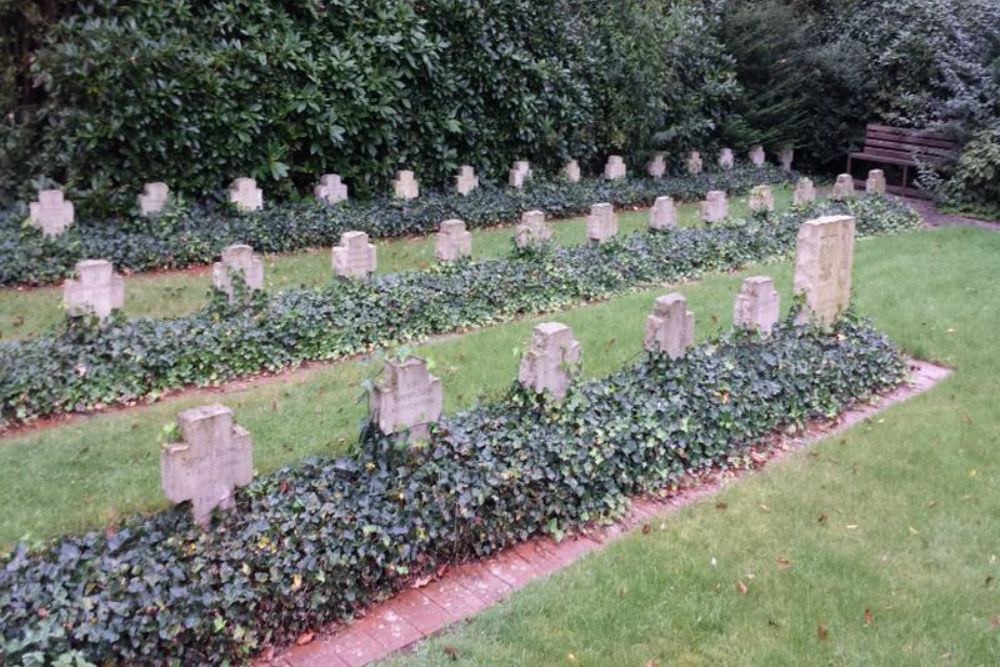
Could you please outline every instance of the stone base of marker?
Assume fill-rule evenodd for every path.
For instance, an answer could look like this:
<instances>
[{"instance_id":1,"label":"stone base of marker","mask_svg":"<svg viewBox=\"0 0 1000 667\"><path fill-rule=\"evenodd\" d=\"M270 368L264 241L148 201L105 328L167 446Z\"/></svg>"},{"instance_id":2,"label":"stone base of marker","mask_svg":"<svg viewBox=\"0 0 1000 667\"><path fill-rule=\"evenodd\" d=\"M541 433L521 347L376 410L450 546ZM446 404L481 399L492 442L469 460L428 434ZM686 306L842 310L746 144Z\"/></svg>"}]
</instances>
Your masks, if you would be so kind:
<instances>
[{"instance_id":1,"label":"stone base of marker","mask_svg":"<svg viewBox=\"0 0 1000 667\"><path fill-rule=\"evenodd\" d=\"M599 203L592 205L590 214L587 219L587 236L590 241L598 244L602 244L613 238L618 233L618 218L614 211L612 203Z\"/></svg>"},{"instance_id":2,"label":"stone base of marker","mask_svg":"<svg viewBox=\"0 0 1000 667\"><path fill-rule=\"evenodd\" d=\"M369 237L365 232L357 231L350 231L341 234L340 245L332 248L332 266L334 273L340 276L362 278L375 271L376 267L376 248L374 244L369 243Z\"/></svg>"},{"instance_id":3,"label":"stone base of marker","mask_svg":"<svg viewBox=\"0 0 1000 667\"><path fill-rule=\"evenodd\" d=\"M774 281L769 277L751 277L744 280L740 294L735 298L733 319L734 326L752 329L764 334L770 334L774 325L780 317L780 296L774 288Z\"/></svg>"},{"instance_id":4,"label":"stone base of marker","mask_svg":"<svg viewBox=\"0 0 1000 667\"><path fill-rule=\"evenodd\" d=\"M581 180L581 172L579 164L577 160L573 159L568 162L564 167L562 171L562 177L571 182L576 183Z\"/></svg>"},{"instance_id":5,"label":"stone base of marker","mask_svg":"<svg viewBox=\"0 0 1000 667\"><path fill-rule=\"evenodd\" d=\"M112 264L106 260L82 260L76 264L77 279L67 279L63 287L63 303L68 316L95 316L102 322L106 320L114 310L121 308L124 302L124 278L114 273Z\"/></svg>"},{"instance_id":6,"label":"stone base of marker","mask_svg":"<svg viewBox=\"0 0 1000 667\"><path fill-rule=\"evenodd\" d=\"M518 248L524 248L541 244L551 239L553 232L551 225L545 221L545 216L543 212L535 210L526 212L522 214L521 223L516 227L514 236L515 244Z\"/></svg>"},{"instance_id":7,"label":"stone base of marker","mask_svg":"<svg viewBox=\"0 0 1000 667\"><path fill-rule=\"evenodd\" d=\"M610 180L615 180L625 178L627 174L627 168L622 157L623 156L613 155L608 158L604 171L604 178Z\"/></svg>"},{"instance_id":8,"label":"stone base of marker","mask_svg":"<svg viewBox=\"0 0 1000 667\"><path fill-rule=\"evenodd\" d=\"M419 183L415 178L414 172L410 170L398 170L392 182L395 197L406 200L417 198L419 195Z\"/></svg>"},{"instance_id":9,"label":"stone base of marker","mask_svg":"<svg viewBox=\"0 0 1000 667\"><path fill-rule=\"evenodd\" d=\"M766 155L763 147L759 145L752 148L749 152L748 156L752 164L757 167L762 167L766 161Z\"/></svg>"},{"instance_id":10,"label":"stone base of marker","mask_svg":"<svg viewBox=\"0 0 1000 667\"><path fill-rule=\"evenodd\" d=\"M644 346L649 351L667 353L673 360L684 356L688 347L694 344L694 315L686 308L686 299L680 294L672 293L656 298L653 314L647 317L645 329Z\"/></svg>"},{"instance_id":11,"label":"stone base of marker","mask_svg":"<svg viewBox=\"0 0 1000 667\"><path fill-rule=\"evenodd\" d=\"M509 172L508 181L509 187L522 188L526 180L530 178L531 174L531 170L530 163L526 161L516 161L513 165Z\"/></svg>"},{"instance_id":12,"label":"stone base of marker","mask_svg":"<svg viewBox=\"0 0 1000 667\"><path fill-rule=\"evenodd\" d=\"M456 192L462 195L466 195L479 187L479 180L474 171L473 167L469 165L461 165L455 179Z\"/></svg>"},{"instance_id":13,"label":"stone base of marker","mask_svg":"<svg viewBox=\"0 0 1000 667\"><path fill-rule=\"evenodd\" d=\"M874 169L869 171L868 177L866 183L866 193L886 194L887 185L884 171L880 169Z\"/></svg>"},{"instance_id":14,"label":"stone base of marker","mask_svg":"<svg viewBox=\"0 0 1000 667\"><path fill-rule=\"evenodd\" d=\"M702 202L700 211L702 221L708 224L710 224L724 220L728 215L728 203L726 193L722 191L709 191L706 195L706 199Z\"/></svg>"},{"instance_id":15,"label":"stone base of marker","mask_svg":"<svg viewBox=\"0 0 1000 667\"><path fill-rule=\"evenodd\" d=\"M435 256L438 261L454 261L471 255L472 233L467 231L465 222L457 219L443 221L440 226L440 230L435 236Z\"/></svg>"},{"instance_id":16,"label":"stone base of marker","mask_svg":"<svg viewBox=\"0 0 1000 667\"><path fill-rule=\"evenodd\" d=\"M653 206L650 210L649 217L649 229L662 230L672 228L677 226L676 207L674 201L670 196L661 196L656 199Z\"/></svg>"},{"instance_id":17,"label":"stone base of marker","mask_svg":"<svg viewBox=\"0 0 1000 667\"><path fill-rule=\"evenodd\" d=\"M41 230L44 236L49 237L59 236L69 226L74 222L75 212L73 203L65 200L62 190L58 189L39 190L39 198L37 202L29 202L29 221L31 225Z\"/></svg>"},{"instance_id":18,"label":"stone base of marker","mask_svg":"<svg viewBox=\"0 0 1000 667\"><path fill-rule=\"evenodd\" d=\"M778 158L779 162L783 171L787 172L791 172L794 159L794 149L788 148L779 151Z\"/></svg>"},{"instance_id":19,"label":"stone base of marker","mask_svg":"<svg viewBox=\"0 0 1000 667\"><path fill-rule=\"evenodd\" d=\"M385 364L382 383L371 390L369 397L369 412L372 420L385 435L408 430L409 441L427 438L429 425L438 421L442 410L443 393L440 380L430 374L424 360L415 356L410 356L403 360L388 359Z\"/></svg>"},{"instance_id":20,"label":"stone base of marker","mask_svg":"<svg viewBox=\"0 0 1000 667\"><path fill-rule=\"evenodd\" d=\"M690 152L686 162L687 169L689 174L694 175L700 174L703 169L703 162L700 153L696 151Z\"/></svg>"},{"instance_id":21,"label":"stone base of marker","mask_svg":"<svg viewBox=\"0 0 1000 667\"><path fill-rule=\"evenodd\" d=\"M215 287L225 292L232 301L235 297L235 290L232 276L238 274L242 275L243 280L249 290L258 290L263 287L264 269L262 260L257 257L249 245L237 244L224 248L221 254L221 261L213 264L213 282Z\"/></svg>"},{"instance_id":22,"label":"stone base of marker","mask_svg":"<svg viewBox=\"0 0 1000 667\"><path fill-rule=\"evenodd\" d=\"M855 232L855 221L853 217L840 215L823 217L807 221L801 225L798 233L794 271L794 293L804 295L805 306L796 319L800 322L814 321L823 325L831 324L846 310L850 302Z\"/></svg>"},{"instance_id":23,"label":"stone base of marker","mask_svg":"<svg viewBox=\"0 0 1000 667\"><path fill-rule=\"evenodd\" d=\"M853 178L850 174L842 174L837 177L830 196L830 200L843 200L851 198L855 196L855 190Z\"/></svg>"},{"instance_id":24,"label":"stone base of marker","mask_svg":"<svg viewBox=\"0 0 1000 667\"><path fill-rule=\"evenodd\" d=\"M522 357L519 370L519 381L527 387L539 393L549 391L557 399L564 398L571 383L575 368L580 358L580 347L569 327L556 321L537 325L534 329L529 347Z\"/></svg>"},{"instance_id":25,"label":"stone base of marker","mask_svg":"<svg viewBox=\"0 0 1000 667\"><path fill-rule=\"evenodd\" d=\"M731 148L722 148L718 158L718 164L721 169L725 170L729 170L733 168L735 163L735 159L733 151Z\"/></svg>"},{"instance_id":26,"label":"stone base of marker","mask_svg":"<svg viewBox=\"0 0 1000 667\"><path fill-rule=\"evenodd\" d=\"M817 194L813 181L808 178L804 177L799 179L793 194L793 203L797 205L802 205L811 203L815 201Z\"/></svg>"},{"instance_id":27,"label":"stone base of marker","mask_svg":"<svg viewBox=\"0 0 1000 667\"><path fill-rule=\"evenodd\" d=\"M348 189L347 185L342 183L341 178L338 174L323 174L319 183L314 188L314 194L315 198L329 204L333 204L348 199Z\"/></svg>"},{"instance_id":28,"label":"stone base of marker","mask_svg":"<svg viewBox=\"0 0 1000 667\"><path fill-rule=\"evenodd\" d=\"M137 202L141 215L146 216L151 216L161 213L165 206L169 198L169 187L166 183L160 182L149 182L144 185L142 193L137 196Z\"/></svg>"},{"instance_id":29,"label":"stone base of marker","mask_svg":"<svg viewBox=\"0 0 1000 667\"><path fill-rule=\"evenodd\" d=\"M748 207L750 211L755 212L765 211L769 212L774 210L774 198L771 186L767 185L760 185L752 188L748 201Z\"/></svg>"},{"instance_id":30,"label":"stone base of marker","mask_svg":"<svg viewBox=\"0 0 1000 667\"><path fill-rule=\"evenodd\" d=\"M250 484L253 474L252 443L250 434L234 422L231 409L221 405L209 405L180 412L177 421L182 441L167 444L162 448L160 464L162 489L172 503L191 502L194 521L207 528L212 512L216 509L232 509L235 505L233 496L236 487Z\"/></svg>"},{"instance_id":31,"label":"stone base of marker","mask_svg":"<svg viewBox=\"0 0 1000 667\"><path fill-rule=\"evenodd\" d=\"M658 152L652 158L646 165L647 173L650 177L658 179L664 176L667 168L664 153Z\"/></svg>"},{"instance_id":32,"label":"stone base of marker","mask_svg":"<svg viewBox=\"0 0 1000 667\"><path fill-rule=\"evenodd\" d=\"M228 199L239 210L243 212L252 212L262 209L263 205L263 197L262 190L258 188L255 180L247 177L238 177L232 183L228 192Z\"/></svg>"}]
</instances>

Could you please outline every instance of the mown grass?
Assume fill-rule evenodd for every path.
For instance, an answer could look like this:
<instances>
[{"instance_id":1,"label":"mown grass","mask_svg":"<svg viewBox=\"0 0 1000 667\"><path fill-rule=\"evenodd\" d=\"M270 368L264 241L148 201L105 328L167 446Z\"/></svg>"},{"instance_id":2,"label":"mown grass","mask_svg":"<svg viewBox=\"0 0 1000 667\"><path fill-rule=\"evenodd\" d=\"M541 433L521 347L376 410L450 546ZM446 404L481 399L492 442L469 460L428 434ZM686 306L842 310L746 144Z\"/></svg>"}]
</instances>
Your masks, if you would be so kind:
<instances>
[{"instance_id":1,"label":"mown grass","mask_svg":"<svg viewBox=\"0 0 1000 667\"><path fill-rule=\"evenodd\" d=\"M176 317L189 313L203 306L207 300L212 281L210 266L183 271L135 275L126 279L126 299L123 311L132 316ZM63 319L61 287L46 287L34 289L0 289L0 341L27 338L58 326ZM304 285L317 286L326 283L332 274L329 248L310 250L292 254L265 256L265 289L275 291ZM425 267L435 262L433 239L428 236L378 242L378 273L388 273ZM505 227L473 230L473 256L477 258L500 257L511 251L512 227ZM555 223L555 242L566 245L583 243L586 239L586 218L580 217ZM620 235L644 228L648 225L648 211L621 211L619 215ZM678 205L678 223L683 226L700 225L698 203ZM775 187L775 208L786 208L791 203L791 188ZM744 217L747 213L745 197L732 199L730 214L735 217Z\"/></svg>"}]
</instances>

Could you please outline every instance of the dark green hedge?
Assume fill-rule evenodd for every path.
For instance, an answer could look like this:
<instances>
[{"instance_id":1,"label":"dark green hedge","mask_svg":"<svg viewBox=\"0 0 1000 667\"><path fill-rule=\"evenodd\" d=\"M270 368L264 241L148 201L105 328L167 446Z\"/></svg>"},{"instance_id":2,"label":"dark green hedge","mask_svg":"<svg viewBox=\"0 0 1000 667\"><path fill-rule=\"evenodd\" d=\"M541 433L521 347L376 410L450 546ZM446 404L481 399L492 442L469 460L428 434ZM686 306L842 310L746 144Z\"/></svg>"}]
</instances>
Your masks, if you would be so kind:
<instances>
[{"instance_id":1,"label":"dark green hedge","mask_svg":"<svg viewBox=\"0 0 1000 667\"><path fill-rule=\"evenodd\" d=\"M178 319L118 318L102 329L86 321L71 321L59 336L0 343L0 427L56 412L79 411L154 396L166 389L192 384L212 384L236 377L287 368L307 359L334 359L371 348L554 309L579 302L614 296L643 285L693 277L709 270L737 268L749 262L777 258L793 250L798 229L803 221L826 213L848 212L856 217L859 235L888 233L914 227L920 220L901 202L879 197L867 197L845 203L829 203L760 218L729 226L634 233L601 246L552 247L474 263L467 260L424 270L379 276L366 281L335 278L324 288L287 290L270 296L259 292L245 305L230 306L220 294L202 311Z\"/></svg>"},{"instance_id":2,"label":"dark green hedge","mask_svg":"<svg viewBox=\"0 0 1000 667\"><path fill-rule=\"evenodd\" d=\"M626 496L656 490L693 471L739 466L742 453L765 435L812 418L831 417L847 406L898 384L906 366L891 343L867 323L847 317L826 332L785 320L768 339L742 332L693 348L680 361L649 353L613 376L575 385L561 405L545 406L516 383L504 399L442 420L422 447L406 448L369 425L362 433L360 455L353 459L313 459L256 480L238 494L238 510L204 534L191 523L185 507L125 522L116 529L57 540L37 550L21 546L0 562L0 647L9 665L35 654L42 665L74 651L95 664L214 665L243 662L267 645L289 643L303 631L351 616L373 601L444 563L488 554L539 533L560 534L623 511Z\"/></svg>"},{"instance_id":3,"label":"dark green hedge","mask_svg":"<svg viewBox=\"0 0 1000 667\"><path fill-rule=\"evenodd\" d=\"M772 167L761 169L743 165L733 171L656 180L647 178L608 181L600 178L586 179L577 184L538 180L520 190L488 184L465 197L452 192L428 191L416 200L404 201L392 198L345 202L333 207L313 201L266 205L262 212L241 215L229 208L202 204L185 206L156 221L142 218L80 220L58 238L46 239L38 230L24 225L25 212L11 209L0 213L0 285L57 281L71 274L79 258L102 258L110 261L120 270L139 271L204 263L217 258L222 248L236 242L248 243L259 252L289 252L307 247L336 245L342 231L359 230L381 238L435 232L442 220L459 217L471 228L518 220L524 210L541 209L551 218L584 214L594 202L610 202L620 206L650 204L658 196L667 195L686 200L701 199L708 190L721 189L736 195L760 183L785 183L794 177Z\"/></svg>"}]
</instances>

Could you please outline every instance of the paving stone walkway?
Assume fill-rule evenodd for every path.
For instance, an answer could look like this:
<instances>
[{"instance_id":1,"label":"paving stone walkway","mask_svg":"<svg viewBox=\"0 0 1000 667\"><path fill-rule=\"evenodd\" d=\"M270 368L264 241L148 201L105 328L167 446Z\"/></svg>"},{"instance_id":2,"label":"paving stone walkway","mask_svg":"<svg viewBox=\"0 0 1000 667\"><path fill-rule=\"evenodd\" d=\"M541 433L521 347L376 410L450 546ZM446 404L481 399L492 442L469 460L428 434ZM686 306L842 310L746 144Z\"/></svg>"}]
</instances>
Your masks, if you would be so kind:
<instances>
[{"instance_id":1,"label":"paving stone walkway","mask_svg":"<svg viewBox=\"0 0 1000 667\"><path fill-rule=\"evenodd\" d=\"M942 212L930 201L905 198L905 200L924 220L929 225L935 227L953 225L964 225L1000 231L1000 221L990 221Z\"/></svg>"}]
</instances>

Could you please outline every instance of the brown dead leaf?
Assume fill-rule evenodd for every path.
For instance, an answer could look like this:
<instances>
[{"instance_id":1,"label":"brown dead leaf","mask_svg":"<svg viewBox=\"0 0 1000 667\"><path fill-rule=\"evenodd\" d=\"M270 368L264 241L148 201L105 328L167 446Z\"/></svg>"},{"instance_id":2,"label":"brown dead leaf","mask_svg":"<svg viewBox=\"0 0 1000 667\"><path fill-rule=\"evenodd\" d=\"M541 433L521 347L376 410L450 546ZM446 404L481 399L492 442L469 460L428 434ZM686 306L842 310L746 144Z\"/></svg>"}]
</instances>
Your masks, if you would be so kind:
<instances>
[{"instance_id":1,"label":"brown dead leaf","mask_svg":"<svg viewBox=\"0 0 1000 667\"><path fill-rule=\"evenodd\" d=\"M819 624L817 630L817 635L820 640L826 640L828 636L828 628L823 624Z\"/></svg>"},{"instance_id":2,"label":"brown dead leaf","mask_svg":"<svg viewBox=\"0 0 1000 667\"><path fill-rule=\"evenodd\" d=\"M827 519L827 515L823 512L821 512L818 518L818 523L824 523Z\"/></svg>"},{"instance_id":3,"label":"brown dead leaf","mask_svg":"<svg viewBox=\"0 0 1000 667\"><path fill-rule=\"evenodd\" d=\"M724 502L719 502L715 505L716 509L720 511L724 511L728 508L728 504Z\"/></svg>"},{"instance_id":4,"label":"brown dead leaf","mask_svg":"<svg viewBox=\"0 0 1000 667\"><path fill-rule=\"evenodd\" d=\"M990 588L994 582L994 577L991 575L986 577L985 584L985 588Z\"/></svg>"},{"instance_id":5,"label":"brown dead leaf","mask_svg":"<svg viewBox=\"0 0 1000 667\"><path fill-rule=\"evenodd\" d=\"M643 525L641 531L643 535L646 535L650 533L652 529L649 523Z\"/></svg>"},{"instance_id":6,"label":"brown dead leaf","mask_svg":"<svg viewBox=\"0 0 1000 667\"><path fill-rule=\"evenodd\" d=\"M306 645L310 643L314 640L315 636L314 632L309 631L300 635L296 641L296 645L302 646Z\"/></svg>"},{"instance_id":7,"label":"brown dead leaf","mask_svg":"<svg viewBox=\"0 0 1000 667\"><path fill-rule=\"evenodd\" d=\"M792 565L791 561L783 557L777 557L775 560L776 564L779 569L786 569Z\"/></svg>"},{"instance_id":8,"label":"brown dead leaf","mask_svg":"<svg viewBox=\"0 0 1000 667\"><path fill-rule=\"evenodd\" d=\"M458 654L457 650L452 645L447 645L443 647L443 652L453 660L457 660Z\"/></svg>"},{"instance_id":9,"label":"brown dead leaf","mask_svg":"<svg viewBox=\"0 0 1000 667\"><path fill-rule=\"evenodd\" d=\"M741 595L747 595L748 591L748 588L744 582L740 581L737 584L737 589Z\"/></svg>"},{"instance_id":10,"label":"brown dead leaf","mask_svg":"<svg viewBox=\"0 0 1000 667\"><path fill-rule=\"evenodd\" d=\"M870 608L866 608L864 611L864 625L870 625L874 624L875 620Z\"/></svg>"}]
</instances>

